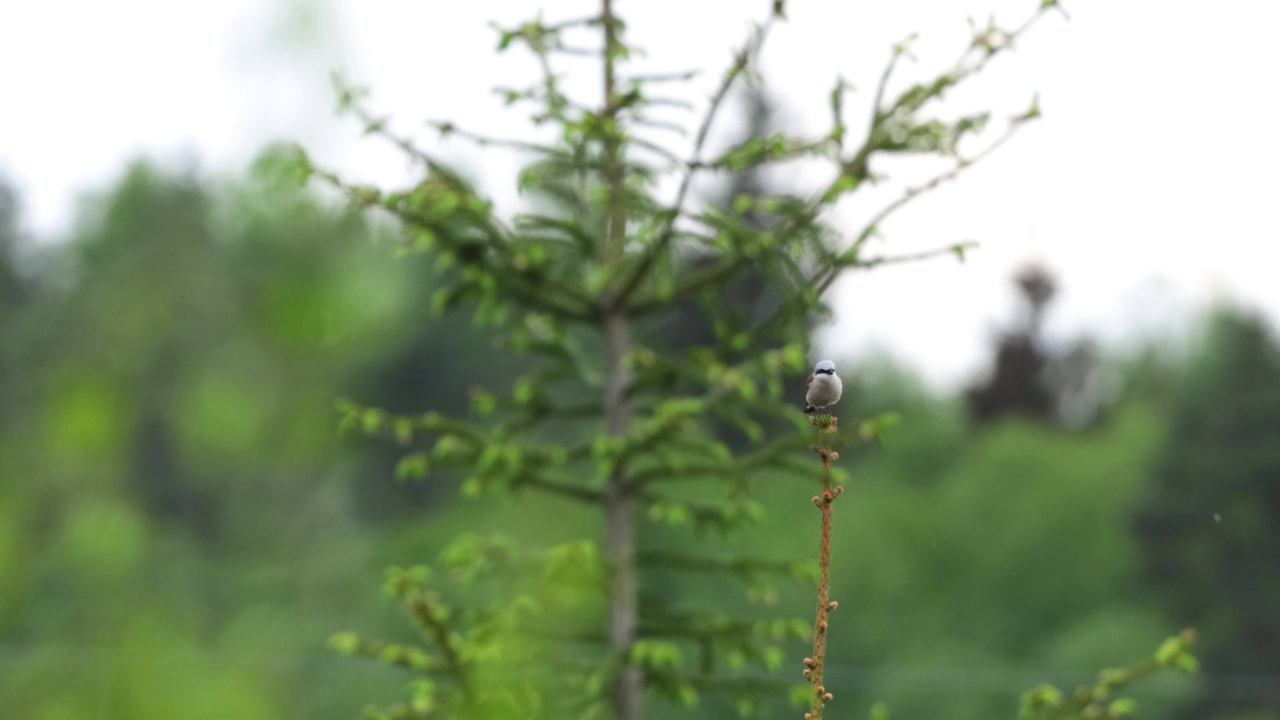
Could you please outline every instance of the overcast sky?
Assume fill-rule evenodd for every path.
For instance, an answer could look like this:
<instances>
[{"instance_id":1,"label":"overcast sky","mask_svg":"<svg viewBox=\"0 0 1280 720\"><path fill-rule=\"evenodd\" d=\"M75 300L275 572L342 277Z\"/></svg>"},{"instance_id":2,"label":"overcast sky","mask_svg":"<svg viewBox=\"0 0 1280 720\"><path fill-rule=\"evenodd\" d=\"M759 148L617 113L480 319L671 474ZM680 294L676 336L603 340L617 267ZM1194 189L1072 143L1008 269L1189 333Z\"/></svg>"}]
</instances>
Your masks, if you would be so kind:
<instances>
[{"instance_id":1,"label":"overcast sky","mask_svg":"<svg viewBox=\"0 0 1280 720\"><path fill-rule=\"evenodd\" d=\"M919 201L887 224L877 249L898 253L973 238L982 244L963 266L947 259L852 276L836 288L837 320L818 335L825 354L849 359L881 347L908 359L940 386L966 381L983 368L991 335L1011 319L1015 302L1009 277L1026 260L1042 261L1058 273L1062 290L1049 318L1049 333L1061 343L1087 331L1113 343L1143 335L1176 333L1194 311L1219 298L1248 302L1280 318L1280 283L1274 278L1280 253L1280 140L1276 133L1280 5L1252 0L1209 2L1066 2L1072 20L1048 16L1021 45L942 107L944 113L993 108L999 117L1023 110L1038 91L1045 116L960 180ZM535 76L525 54L495 55L490 19L515 24L540 5L526 0L442 3L432 0L255 1L75 0L59 3L0 3L0 170L23 191L27 230L46 238L67 232L78 195L108 187L130 159L143 156L235 174L272 139L300 140L318 160L357 178L391 185L409 177L403 160L334 116L328 74L334 68L373 90L372 103L410 133L426 118L451 118L476 129L510 136L523 132L520 112L502 110L490 87L521 84ZM902 82L929 78L954 60L967 36L966 16L1017 23L1036 5L1035 0L903 0L875 3L789 0L789 22L775 29L761 63L787 128L820 132L827 117L826 96L837 74L859 87L850 112L861 113L892 43L916 31L918 62L899 73ZM648 49L642 66L658 70L701 68L711 71L687 91L691 99L704 99L750 22L766 13L770 0L617 0L633 41ZM503 207L514 207L513 160L496 149L477 153L452 143L442 151L474 171ZM592 2L542 2L549 20L590 14ZM888 187L871 198L855 199L839 218L852 223L894 192ZM923 168L886 162L876 170L918 178ZM584 76L577 87L592 93L598 80ZM807 186L820 178L797 175L793 182Z\"/></svg>"}]
</instances>

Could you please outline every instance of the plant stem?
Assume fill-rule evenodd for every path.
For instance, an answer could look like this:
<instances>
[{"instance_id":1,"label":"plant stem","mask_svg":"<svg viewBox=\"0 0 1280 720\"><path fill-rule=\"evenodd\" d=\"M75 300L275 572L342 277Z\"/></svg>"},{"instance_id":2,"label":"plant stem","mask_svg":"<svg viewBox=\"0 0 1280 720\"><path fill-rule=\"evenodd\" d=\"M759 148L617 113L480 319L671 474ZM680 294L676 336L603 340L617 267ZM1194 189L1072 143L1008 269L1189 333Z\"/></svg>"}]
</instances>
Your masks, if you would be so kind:
<instances>
[{"instance_id":1,"label":"plant stem","mask_svg":"<svg viewBox=\"0 0 1280 720\"><path fill-rule=\"evenodd\" d=\"M824 414L811 417L811 422L818 430L820 443L813 448L821 458L823 466L823 491L821 496L815 496L812 501L821 511L821 529L819 563L819 580L817 610L815 623L813 655L805 661L806 671L812 690L809 712L805 715L806 720L820 720L826 703L831 697L823 683L829 613L836 605L829 600L830 570L830 551L832 504L843 491L842 487L832 488L830 475L832 463L838 458L838 453L831 449L831 441L836 432L838 420L835 416Z\"/></svg>"},{"instance_id":2,"label":"plant stem","mask_svg":"<svg viewBox=\"0 0 1280 720\"><path fill-rule=\"evenodd\" d=\"M614 720L640 720L643 716L644 680L640 667L631 663L629 656L637 637L639 622L638 591L631 495L624 465L619 463L608 478L604 494L605 526L605 553L612 567L609 607L609 642L611 651L621 664L612 695ZM631 377L623 362L630 349L629 319L624 308L617 301L617 290L611 284L601 296L601 326L605 371L604 413L609 437L624 437L628 434L631 411L628 392ZM621 128L606 129L604 179L607 189L607 234L601 247L601 259L605 266L619 275L626 238L625 176L623 170ZM621 49L611 0L602 0L602 20L605 50L603 67L604 119L616 124L620 105L616 90L615 63Z\"/></svg>"},{"instance_id":3,"label":"plant stem","mask_svg":"<svg viewBox=\"0 0 1280 720\"><path fill-rule=\"evenodd\" d=\"M614 690L614 717L618 720L640 720L643 714L643 676L639 667L630 663L627 658L636 639L639 620L638 594L634 533L631 514L632 500L624 468L620 466L608 478L604 495L605 517L605 551L612 567L612 577L609 611L610 650L623 661ZM604 333L606 381L605 410L609 435L613 437L626 436L629 424L630 409L626 394L628 379L622 360L629 348L626 317L612 312L605 320Z\"/></svg>"},{"instance_id":4,"label":"plant stem","mask_svg":"<svg viewBox=\"0 0 1280 720\"><path fill-rule=\"evenodd\" d=\"M467 703L473 702L474 695L469 676L446 627L428 597L420 594L412 598L407 606L411 614L417 618L429 632L439 648L448 672L454 679Z\"/></svg>"}]
</instances>

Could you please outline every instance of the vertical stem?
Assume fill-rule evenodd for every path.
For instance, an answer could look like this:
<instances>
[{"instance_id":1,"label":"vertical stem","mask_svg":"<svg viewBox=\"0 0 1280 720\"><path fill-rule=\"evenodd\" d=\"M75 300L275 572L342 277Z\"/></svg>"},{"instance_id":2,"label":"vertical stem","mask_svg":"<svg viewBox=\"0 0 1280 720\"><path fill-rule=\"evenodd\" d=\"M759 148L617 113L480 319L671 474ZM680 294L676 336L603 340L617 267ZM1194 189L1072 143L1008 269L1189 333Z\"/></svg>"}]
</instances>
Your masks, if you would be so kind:
<instances>
[{"instance_id":1,"label":"vertical stem","mask_svg":"<svg viewBox=\"0 0 1280 720\"><path fill-rule=\"evenodd\" d=\"M468 673L449 633L449 629L444 623L439 609L433 606L428 596L424 594L418 594L408 601L407 608L426 628L439 648L448 673L453 677L466 703L473 703L475 696Z\"/></svg>"},{"instance_id":2,"label":"vertical stem","mask_svg":"<svg viewBox=\"0 0 1280 720\"><path fill-rule=\"evenodd\" d=\"M814 690L809 711L815 720L821 717L824 704L822 697L825 692L823 678L828 620L830 544L831 503L822 503L821 512L820 569L817 612L815 623L813 659L814 663L810 676L810 680ZM824 492L829 492L830 488L829 482L824 482Z\"/></svg>"},{"instance_id":3,"label":"vertical stem","mask_svg":"<svg viewBox=\"0 0 1280 720\"><path fill-rule=\"evenodd\" d=\"M823 466L823 491L821 496L814 496L813 501L821 512L821 529L819 563L819 582L813 653L805 662L807 675L812 689L810 707L805 716L806 720L820 720L830 695L823 683L829 613L837 605L829 600L830 572L830 550L832 505L843 490L842 486L832 489L830 475L832 462L838 458L838 453L831 449L831 439L836 431L838 419L831 415L817 415L810 420L819 431L819 445L814 448L821 458Z\"/></svg>"},{"instance_id":4,"label":"vertical stem","mask_svg":"<svg viewBox=\"0 0 1280 720\"><path fill-rule=\"evenodd\" d=\"M625 467L619 466L610 473L604 493L605 527L605 551L612 568L609 608L609 641L611 651L622 663L612 692L614 720L640 720L643 715L644 685L641 668L630 663L629 654L636 640L639 622L638 592L631 496L627 488ZM607 187L607 235L602 246L601 260L611 271L620 269L626 237L625 179L621 159L622 150L621 129L616 125L619 103L615 87L615 61L621 49L617 36L612 0L602 0L602 18L605 46L603 75L605 135L604 181ZM616 289L611 283L601 296L601 330L604 348L605 376L604 412L609 436L618 437L627 435L631 411L627 393L631 380L623 362L630 349L629 320L625 308L618 303Z\"/></svg>"},{"instance_id":5,"label":"vertical stem","mask_svg":"<svg viewBox=\"0 0 1280 720\"><path fill-rule=\"evenodd\" d=\"M615 720L640 720L643 715L644 686L641 669L626 660L636 639L639 621L638 592L631 496L627 488L625 469L619 466L608 478L604 495L605 519L605 551L612 569L609 609L609 639L611 652L623 660L613 693L614 713ZM628 326L625 315L611 313L605 319L604 334L606 370L605 408L609 436L624 436L628 429L630 409L626 394L629 378L621 362L629 348Z\"/></svg>"}]
</instances>

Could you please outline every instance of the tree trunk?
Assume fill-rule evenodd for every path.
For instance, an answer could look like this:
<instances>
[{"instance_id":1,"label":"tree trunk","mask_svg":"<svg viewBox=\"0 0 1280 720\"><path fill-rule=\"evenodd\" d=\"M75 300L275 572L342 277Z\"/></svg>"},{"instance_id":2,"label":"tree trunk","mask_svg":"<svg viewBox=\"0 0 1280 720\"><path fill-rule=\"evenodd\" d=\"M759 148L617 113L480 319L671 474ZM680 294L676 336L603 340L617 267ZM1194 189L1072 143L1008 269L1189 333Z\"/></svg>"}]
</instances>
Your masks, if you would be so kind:
<instances>
[{"instance_id":1,"label":"tree trunk","mask_svg":"<svg viewBox=\"0 0 1280 720\"><path fill-rule=\"evenodd\" d=\"M604 496L605 516L605 552L612 568L609 621L610 650L624 658L636 640L639 610L634 535L632 523L632 500L626 488L626 474L621 466L609 477ZM605 408L609 436L625 436L628 430L631 409L626 395L629 378L622 361L629 349L628 323L624 315L614 313L606 317L603 327L606 371ZM614 715L617 720L640 720L643 716L644 685L640 667L627 663L621 670L614 689Z\"/></svg>"},{"instance_id":2,"label":"tree trunk","mask_svg":"<svg viewBox=\"0 0 1280 720\"><path fill-rule=\"evenodd\" d=\"M604 495L605 525L605 553L612 569L609 605L609 637L611 654L623 661L612 694L614 720L639 720L643 717L644 681L641 668L630 663L628 657L637 637L639 621L638 590L631 497L626 485L626 467L619 465L609 476ZM628 396L630 377L624 363L630 348L629 323L625 308L617 302L616 288L610 286L602 295L602 334L605 374L604 413L609 437L625 437L629 429L631 410ZM627 209L624 203L625 177L622 162L622 143L615 134L612 139L606 140L604 178L608 190L607 229L601 252L603 264L615 271L621 269L626 238ZM601 0L605 50L603 64L604 117L615 122L620 106L616 91L615 60L621 54L611 0Z\"/></svg>"}]
</instances>

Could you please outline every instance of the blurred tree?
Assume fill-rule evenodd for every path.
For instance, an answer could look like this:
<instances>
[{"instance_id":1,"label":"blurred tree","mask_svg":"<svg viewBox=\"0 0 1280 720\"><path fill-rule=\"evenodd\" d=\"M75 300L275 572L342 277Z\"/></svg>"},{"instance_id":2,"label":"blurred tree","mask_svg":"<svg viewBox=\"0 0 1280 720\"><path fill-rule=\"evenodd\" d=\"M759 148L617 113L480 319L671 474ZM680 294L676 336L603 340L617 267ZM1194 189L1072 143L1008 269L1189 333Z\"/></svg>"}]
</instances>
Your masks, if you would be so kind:
<instances>
[{"instance_id":1,"label":"blurred tree","mask_svg":"<svg viewBox=\"0 0 1280 720\"><path fill-rule=\"evenodd\" d=\"M4 179L0 177L0 335L12 332L14 319L19 310L28 302L30 295L28 281L19 270L19 254L21 247L19 200L17 190ZM16 380L12 348L7 342L0 346L0 417L7 417L15 410L20 389Z\"/></svg>"},{"instance_id":2,"label":"blurred tree","mask_svg":"<svg viewBox=\"0 0 1280 720\"><path fill-rule=\"evenodd\" d=\"M1194 623L1203 629L1206 673L1203 700L1184 709L1183 718L1247 718L1280 717L1280 518L1280 351L1269 325L1255 313L1223 308L1213 317L1200 357L1193 362L1174 411L1171 430L1148 491L1134 519L1134 529L1142 545L1149 574L1167 608L1179 621Z\"/></svg>"},{"instance_id":3,"label":"blurred tree","mask_svg":"<svg viewBox=\"0 0 1280 720\"><path fill-rule=\"evenodd\" d=\"M331 707L384 686L355 677L341 687L317 692L315 638L365 601L346 580L368 561L376 539L351 511L353 495L366 507L393 507L403 486L355 481L394 465L395 450L364 448L359 456L334 440L331 397L369 387L369 377L413 354L431 354L419 337L447 338L454 360L433 368L437 381L452 386L461 369L485 365L479 337L466 319L434 318L429 308L432 287L414 276L416 260L395 262L360 214L327 208L282 178L279 152L263 154L250 177L217 186L139 164L82 211L73 237L23 259L22 274L13 269L16 208L8 192L0 196L0 274L21 281L22 294L1 294L0 398L0 436L0 702L7 716L27 718L339 718ZM440 385L380 386L373 395L411 393L447 405L454 396L430 396Z\"/></svg>"},{"instance_id":4,"label":"blurred tree","mask_svg":"<svg viewBox=\"0 0 1280 720\"><path fill-rule=\"evenodd\" d=\"M1052 273L1035 264L1023 267L1014 278L1024 305L1020 309L1021 319L1015 328L999 335L992 370L987 381L969 389L967 395L970 417L980 424L1008 416L1018 416L1079 429L1095 424L1104 418L1106 410L1118 400L1120 391L1119 373L1101 360L1094 342L1087 338L1076 340L1067 351L1049 352L1043 334L1044 315L1057 290Z\"/></svg>"},{"instance_id":5,"label":"blurred tree","mask_svg":"<svg viewBox=\"0 0 1280 720\"><path fill-rule=\"evenodd\" d=\"M1073 684L1091 668L1112 663L1161 640L1166 626L1142 587L1137 547L1126 531L1126 510L1142 490L1144 463L1155 455L1163 428L1159 414L1139 404L1120 411L1106 433L1069 433L1026 419L1011 418L965 436L942 462L919 457L925 444L964 427L958 411L945 422L945 408L934 409L932 422L904 403L904 419L888 448L851 468L862 490L850 514L845 542L860 551L842 554L833 572L842 579L841 595L857 599L846 643L834 648L850 667L832 672L832 685L858 681L862 698L888 701L895 713L909 717L990 718L1015 701L1017 685L1009 680ZM1147 691L1133 690L1146 716L1163 717L1171 705L1167 697L1186 698L1190 682L1173 678Z\"/></svg>"},{"instance_id":6,"label":"blurred tree","mask_svg":"<svg viewBox=\"0 0 1280 720\"><path fill-rule=\"evenodd\" d=\"M1043 349L1041 330L1044 311L1055 292L1055 283L1047 271L1033 264L1021 270L1015 278L1024 304L1022 308L1023 319L1018 327L1001 335L998 341L993 366L989 379L969 392L970 415L978 422L986 422L1008 415L1018 415L1046 421L1052 417L1053 401L1045 384L1044 373L1048 360Z\"/></svg>"},{"instance_id":7,"label":"blurred tree","mask_svg":"<svg viewBox=\"0 0 1280 720\"><path fill-rule=\"evenodd\" d=\"M6 315L9 311L23 302L27 296L25 284L17 269L17 254L20 244L19 204L17 190L3 178L0 178L0 313ZM0 315L1 323L4 315Z\"/></svg>"}]
</instances>

